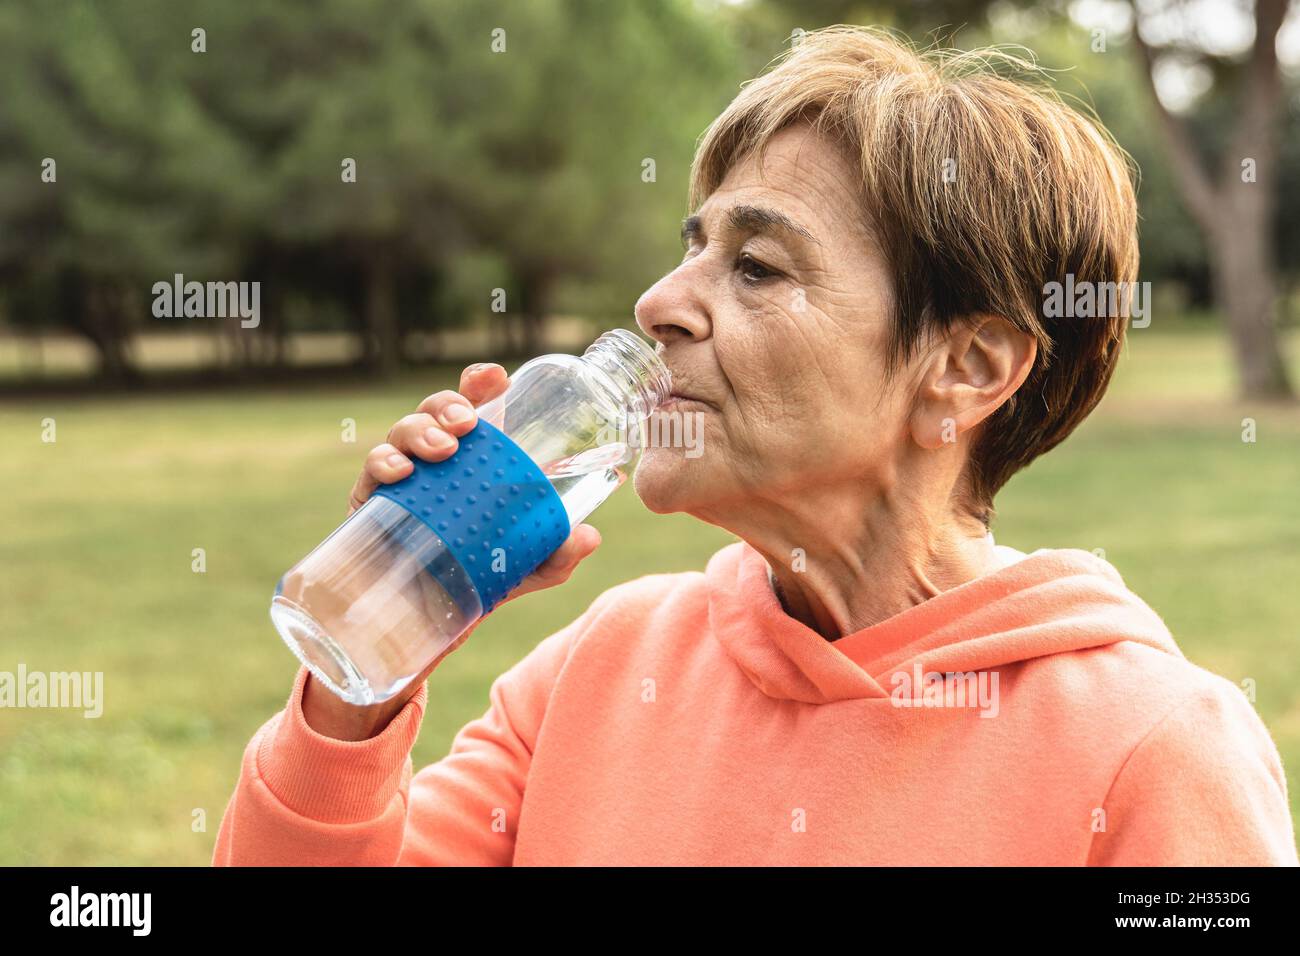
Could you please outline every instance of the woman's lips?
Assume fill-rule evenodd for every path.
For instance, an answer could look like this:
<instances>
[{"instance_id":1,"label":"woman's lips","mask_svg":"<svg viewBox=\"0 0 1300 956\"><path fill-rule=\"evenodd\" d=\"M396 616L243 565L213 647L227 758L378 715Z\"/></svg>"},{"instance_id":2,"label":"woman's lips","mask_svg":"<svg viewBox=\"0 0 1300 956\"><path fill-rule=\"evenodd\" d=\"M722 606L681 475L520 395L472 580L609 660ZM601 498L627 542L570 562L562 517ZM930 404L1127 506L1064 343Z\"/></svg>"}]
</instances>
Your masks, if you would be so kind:
<instances>
[{"instance_id":1,"label":"woman's lips","mask_svg":"<svg viewBox=\"0 0 1300 956\"><path fill-rule=\"evenodd\" d=\"M670 409L675 407L696 406L704 408L712 408L713 406L705 400L696 398L692 396L674 393L669 396L668 400L659 406L659 410Z\"/></svg>"}]
</instances>

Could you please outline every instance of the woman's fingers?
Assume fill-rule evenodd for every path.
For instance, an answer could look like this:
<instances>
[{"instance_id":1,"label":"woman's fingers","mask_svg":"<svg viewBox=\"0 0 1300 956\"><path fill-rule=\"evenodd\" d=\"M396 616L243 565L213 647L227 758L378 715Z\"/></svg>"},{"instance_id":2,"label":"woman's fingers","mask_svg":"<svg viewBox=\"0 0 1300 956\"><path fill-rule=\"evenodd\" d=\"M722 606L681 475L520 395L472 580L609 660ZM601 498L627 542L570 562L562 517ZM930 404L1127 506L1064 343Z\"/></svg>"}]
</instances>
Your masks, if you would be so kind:
<instances>
[{"instance_id":1,"label":"woman's fingers","mask_svg":"<svg viewBox=\"0 0 1300 956\"><path fill-rule=\"evenodd\" d=\"M425 398L418 407L417 412L434 420L430 423L438 426L452 436L462 436L472 429L477 422L477 415L473 406L466 397L455 391L445 390Z\"/></svg>"},{"instance_id":2,"label":"woman's fingers","mask_svg":"<svg viewBox=\"0 0 1300 956\"><path fill-rule=\"evenodd\" d=\"M442 420L429 413L419 412L404 416L389 431L388 440L372 449L349 496L350 513L360 507L380 484L390 484L409 476L413 470L412 457L431 462L442 461L454 454L458 446L458 441L453 431L463 433L469 429L453 415L454 424L449 428L444 426L447 408L455 403L451 397L460 398L454 393L449 392L429 397L440 399L433 407L444 413ZM469 409L462 399L457 407ZM470 428L474 419L471 410Z\"/></svg>"},{"instance_id":3,"label":"woman's fingers","mask_svg":"<svg viewBox=\"0 0 1300 956\"><path fill-rule=\"evenodd\" d=\"M409 475L413 468L411 460L391 443L383 443L370 450L362 471L349 494L349 514L364 504L379 485L396 482Z\"/></svg>"},{"instance_id":4,"label":"woman's fingers","mask_svg":"<svg viewBox=\"0 0 1300 956\"><path fill-rule=\"evenodd\" d=\"M413 468L412 457L435 463L451 457L458 448L458 440L477 425L476 406L500 395L508 385L508 377L503 367L492 363L482 363L465 368L461 376L460 391L444 390L429 396L420 403L416 412L402 418L390 429L386 441L371 450L349 496L349 514L361 507L379 485L393 483L411 475Z\"/></svg>"},{"instance_id":5,"label":"woman's fingers","mask_svg":"<svg viewBox=\"0 0 1300 956\"><path fill-rule=\"evenodd\" d=\"M458 446L457 438L432 415L421 412L402 417L390 430L387 440L404 454L415 456L430 462L442 461L454 454Z\"/></svg>"},{"instance_id":6,"label":"woman's fingers","mask_svg":"<svg viewBox=\"0 0 1300 956\"><path fill-rule=\"evenodd\" d=\"M508 386L508 376L502 366L490 363L481 363L466 368L462 373L458 391L446 390L430 395L419 404L417 411L434 416L443 427L456 436L462 436L474 427L477 421L475 407L500 395Z\"/></svg>"},{"instance_id":7,"label":"woman's fingers","mask_svg":"<svg viewBox=\"0 0 1300 956\"><path fill-rule=\"evenodd\" d=\"M549 588L566 582L580 563L594 552L601 543L600 532L591 525L579 524L561 547L554 552L511 593L512 598L534 591Z\"/></svg>"},{"instance_id":8,"label":"woman's fingers","mask_svg":"<svg viewBox=\"0 0 1300 956\"><path fill-rule=\"evenodd\" d=\"M495 398L507 388L508 377L503 367L493 363L480 363L467 367L462 373L458 392L476 406Z\"/></svg>"}]
</instances>

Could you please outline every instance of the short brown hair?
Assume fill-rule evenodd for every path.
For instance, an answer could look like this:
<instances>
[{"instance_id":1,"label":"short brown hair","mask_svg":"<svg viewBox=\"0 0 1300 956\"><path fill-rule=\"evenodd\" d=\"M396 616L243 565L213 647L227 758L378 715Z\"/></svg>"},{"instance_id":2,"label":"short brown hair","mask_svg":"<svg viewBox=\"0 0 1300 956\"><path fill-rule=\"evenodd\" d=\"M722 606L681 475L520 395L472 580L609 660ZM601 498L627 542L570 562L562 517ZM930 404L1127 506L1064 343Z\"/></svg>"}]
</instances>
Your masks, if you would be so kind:
<instances>
[{"instance_id":1,"label":"short brown hair","mask_svg":"<svg viewBox=\"0 0 1300 956\"><path fill-rule=\"evenodd\" d=\"M926 335L982 313L1000 316L1037 339L1038 357L1021 390L985 422L974 444L966 475L974 508L987 523L994 495L1016 471L1063 440L1093 409L1110 381L1123 341L1127 321L1116 306L1099 318L1047 318L1042 303L1049 283L1132 283L1138 270L1136 207L1129 160L1101 125L1070 106L1041 81L1043 73L1022 57L1000 50L921 50L882 29L838 26L804 34L771 70L747 84L701 138L692 169L690 199L693 209L718 187L731 165L756 148L760 156L776 132L804 120L839 143L860 173L864 217L888 262L896 288L890 367L909 355Z\"/></svg>"}]
</instances>

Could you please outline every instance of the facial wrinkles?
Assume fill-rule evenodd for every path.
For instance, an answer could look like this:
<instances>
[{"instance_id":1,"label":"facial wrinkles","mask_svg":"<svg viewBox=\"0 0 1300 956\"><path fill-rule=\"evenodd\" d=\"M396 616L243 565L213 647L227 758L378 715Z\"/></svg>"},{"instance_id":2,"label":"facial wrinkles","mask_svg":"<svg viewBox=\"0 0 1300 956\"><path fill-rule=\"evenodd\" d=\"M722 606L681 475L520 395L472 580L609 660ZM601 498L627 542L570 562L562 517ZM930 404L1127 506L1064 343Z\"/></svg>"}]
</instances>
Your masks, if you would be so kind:
<instances>
[{"instance_id":1,"label":"facial wrinkles","mask_svg":"<svg viewBox=\"0 0 1300 956\"><path fill-rule=\"evenodd\" d=\"M866 348L870 337L861 329L844 332L844 323L835 317L841 312L856 312L861 299L845 295L818 294L820 290L808 290L804 311L795 312L788 288L764 298L760 313L749 317L756 329L752 349L745 356L736 383L737 398L746 403L746 422L769 433L773 428L788 436L791 447L819 439L823 430L836 431L837 415L828 413L828 402L858 401L862 378L854 374L854 368L867 362ZM845 347L846 335L858 336L852 347ZM726 361L726 348L720 348L720 353Z\"/></svg>"},{"instance_id":2,"label":"facial wrinkles","mask_svg":"<svg viewBox=\"0 0 1300 956\"><path fill-rule=\"evenodd\" d=\"M789 440L816 440L815 429L797 429L801 410L811 406L814 415L831 396L845 398L845 383L853 383L853 398L861 400L851 366L872 361L869 351L877 344L863 320L874 315L878 302L867 268L875 266L868 240L857 225L855 196L842 183L853 181L831 156L801 146L793 160L784 150L769 151L760 170L753 161L737 166L699 212L704 222L704 246L694 253L695 264L706 271L707 308L712 312L714 361L735 409L725 422L737 469L761 470L760 461L774 431ZM730 234L723 223L726 209L741 203L776 208L812 231L820 243ZM767 285L745 286L735 273L735 259L743 249L784 274ZM795 312L794 299L797 290L803 290L803 310ZM763 252L769 248L786 250L781 256Z\"/></svg>"}]
</instances>

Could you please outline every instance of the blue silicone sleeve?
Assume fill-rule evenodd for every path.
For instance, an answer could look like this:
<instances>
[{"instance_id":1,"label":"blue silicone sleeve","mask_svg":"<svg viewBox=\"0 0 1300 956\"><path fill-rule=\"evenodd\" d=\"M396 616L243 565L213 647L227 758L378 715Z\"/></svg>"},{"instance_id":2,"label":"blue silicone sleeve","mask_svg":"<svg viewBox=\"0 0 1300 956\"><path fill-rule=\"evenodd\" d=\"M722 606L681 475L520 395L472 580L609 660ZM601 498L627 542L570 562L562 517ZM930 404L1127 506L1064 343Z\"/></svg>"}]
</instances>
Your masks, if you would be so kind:
<instances>
[{"instance_id":1,"label":"blue silicone sleeve","mask_svg":"<svg viewBox=\"0 0 1300 956\"><path fill-rule=\"evenodd\" d=\"M494 426L480 418L474 429L459 439L459 448L450 458L434 463L413 459L415 470L404 480L378 488L373 494L392 500L421 521L442 540L471 581L486 614L566 540L570 532L568 516L559 495L537 465L521 448ZM428 571L440 580L448 569L446 560L430 562Z\"/></svg>"}]
</instances>

